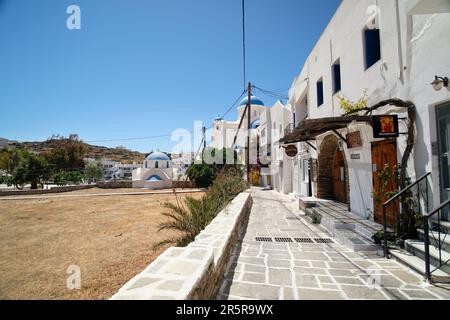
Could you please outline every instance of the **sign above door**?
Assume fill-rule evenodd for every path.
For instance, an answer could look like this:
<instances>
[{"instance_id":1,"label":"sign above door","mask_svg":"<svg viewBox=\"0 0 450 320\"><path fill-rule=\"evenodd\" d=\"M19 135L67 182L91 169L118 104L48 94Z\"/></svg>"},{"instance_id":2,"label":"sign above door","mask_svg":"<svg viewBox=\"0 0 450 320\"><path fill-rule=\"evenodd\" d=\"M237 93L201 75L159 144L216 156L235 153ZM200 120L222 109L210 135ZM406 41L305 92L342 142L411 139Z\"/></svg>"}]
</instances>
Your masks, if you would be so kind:
<instances>
[{"instance_id":1,"label":"sign above door","mask_svg":"<svg viewBox=\"0 0 450 320\"><path fill-rule=\"evenodd\" d=\"M372 116L373 128L373 132L374 138L399 138L399 122L398 115L382 115L378 116Z\"/></svg>"}]
</instances>

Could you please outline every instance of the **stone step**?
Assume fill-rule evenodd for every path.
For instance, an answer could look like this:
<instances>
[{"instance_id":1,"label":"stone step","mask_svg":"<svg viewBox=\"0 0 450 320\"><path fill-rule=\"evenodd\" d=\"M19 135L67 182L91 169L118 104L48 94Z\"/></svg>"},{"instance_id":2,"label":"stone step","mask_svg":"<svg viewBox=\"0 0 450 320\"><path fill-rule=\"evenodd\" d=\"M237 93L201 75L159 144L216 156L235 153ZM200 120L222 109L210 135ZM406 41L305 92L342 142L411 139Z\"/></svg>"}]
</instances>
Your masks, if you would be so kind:
<instances>
[{"instance_id":1,"label":"stone step","mask_svg":"<svg viewBox=\"0 0 450 320\"><path fill-rule=\"evenodd\" d=\"M441 255L442 263L448 262L441 267L440 267L439 250L431 245L429 249L430 253L430 261L431 265L435 267L439 267L443 271L450 274L450 253L442 250ZM425 245L422 241L412 240L405 240L405 247L407 251L423 260L424 262L425 252Z\"/></svg>"},{"instance_id":2,"label":"stone step","mask_svg":"<svg viewBox=\"0 0 450 320\"><path fill-rule=\"evenodd\" d=\"M425 275L425 262L418 257L408 252L402 250L394 249L390 249L390 253L392 258L403 264L409 268L417 272L422 275ZM450 274L447 273L441 270L435 270L432 275L432 281L442 283L450 283Z\"/></svg>"},{"instance_id":3,"label":"stone step","mask_svg":"<svg viewBox=\"0 0 450 320\"><path fill-rule=\"evenodd\" d=\"M442 249L448 253L450 253L450 235L442 234L441 232L440 238ZM430 230L429 234L430 244L431 245L435 247L438 247L439 243L439 233L437 232L431 232ZM419 239L423 241L424 237L424 230L420 229L418 230L419 234Z\"/></svg>"},{"instance_id":4,"label":"stone step","mask_svg":"<svg viewBox=\"0 0 450 320\"><path fill-rule=\"evenodd\" d=\"M368 239L351 229L335 229L334 238L340 243L344 245L355 252L364 252L377 251L380 247L372 241L373 240Z\"/></svg>"}]
</instances>

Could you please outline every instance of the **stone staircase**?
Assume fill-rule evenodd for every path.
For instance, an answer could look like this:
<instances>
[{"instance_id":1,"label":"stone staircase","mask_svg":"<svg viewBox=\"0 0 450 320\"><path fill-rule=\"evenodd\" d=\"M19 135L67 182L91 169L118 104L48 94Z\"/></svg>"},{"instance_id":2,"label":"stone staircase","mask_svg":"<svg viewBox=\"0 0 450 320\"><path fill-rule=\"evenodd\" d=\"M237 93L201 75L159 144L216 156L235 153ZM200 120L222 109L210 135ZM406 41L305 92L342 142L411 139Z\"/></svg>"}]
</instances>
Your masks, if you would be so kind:
<instances>
[{"instance_id":1,"label":"stone staircase","mask_svg":"<svg viewBox=\"0 0 450 320\"><path fill-rule=\"evenodd\" d=\"M349 212L346 205L336 202L328 200L323 200L312 198L300 198L299 202L300 208L305 212L311 223L314 220L320 220L320 225L330 233L335 239L335 240L355 252L364 251L362 252L377 251L381 248L372 240L372 236L377 232L382 230L382 226L370 221L364 219Z\"/></svg>"},{"instance_id":2,"label":"stone staircase","mask_svg":"<svg viewBox=\"0 0 450 320\"><path fill-rule=\"evenodd\" d=\"M432 281L443 283L450 283L450 257L450 235L447 234L450 232L450 223L441 223L444 228L444 233L441 233L440 238L442 244L442 250L439 254L438 245L439 233L434 231L429 231L430 245L430 259L432 275ZM425 263L424 259L425 255L425 245L423 241L424 234L424 230L419 230L419 240L405 240L405 250L395 249L390 249L391 257L401 262L412 269L422 274L425 274ZM447 262L444 266L440 267L440 261ZM433 270L439 267L439 269Z\"/></svg>"}]
</instances>

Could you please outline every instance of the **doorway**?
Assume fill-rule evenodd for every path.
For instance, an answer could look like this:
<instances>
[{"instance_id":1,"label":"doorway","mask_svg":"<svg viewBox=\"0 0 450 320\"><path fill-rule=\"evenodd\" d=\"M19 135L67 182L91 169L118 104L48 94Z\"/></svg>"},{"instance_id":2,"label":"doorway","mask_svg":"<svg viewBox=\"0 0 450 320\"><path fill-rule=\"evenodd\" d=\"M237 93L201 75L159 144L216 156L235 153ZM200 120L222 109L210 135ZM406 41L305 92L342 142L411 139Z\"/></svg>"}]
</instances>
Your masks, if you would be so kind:
<instances>
[{"instance_id":1,"label":"doorway","mask_svg":"<svg viewBox=\"0 0 450 320\"><path fill-rule=\"evenodd\" d=\"M347 203L347 185L345 169L344 154L338 149L336 149L333 162L333 171L332 175L333 183L333 198L338 201L342 203Z\"/></svg>"},{"instance_id":2,"label":"doorway","mask_svg":"<svg viewBox=\"0 0 450 320\"><path fill-rule=\"evenodd\" d=\"M438 154L439 160L440 192L441 202L447 201L450 197L450 102L436 107L437 115L437 125L439 152ZM449 212L447 207L442 211L442 219L449 222Z\"/></svg>"},{"instance_id":3,"label":"doorway","mask_svg":"<svg viewBox=\"0 0 450 320\"><path fill-rule=\"evenodd\" d=\"M349 194L350 188L348 167L346 159L339 142L338 138L334 135L330 134L322 141L318 158L317 187L317 197L321 199L326 199L335 200L343 203L349 205L350 201ZM314 166L312 163L312 174L314 179Z\"/></svg>"},{"instance_id":4,"label":"doorway","mask_svg":"<svg viewBox=\"0 0 450 320\"><path fill-rule=\"evenodd\" d=\"M396 168L398 164L397 159L397 147L396 140L391 140L386 140L372 143L373 188L374 193L384 192L397 191L398 187L395 179L389 180L383 191L382 181L379 179L386 165L392 175L396 176ZM386 208L387 226L394 227L397 216L399 212L399 202L397 201ZM387 200L384 196L377 200L374 196L374 209L375 222L383 224L383 216L382 203Z\"/></svg>"}]
</instances>

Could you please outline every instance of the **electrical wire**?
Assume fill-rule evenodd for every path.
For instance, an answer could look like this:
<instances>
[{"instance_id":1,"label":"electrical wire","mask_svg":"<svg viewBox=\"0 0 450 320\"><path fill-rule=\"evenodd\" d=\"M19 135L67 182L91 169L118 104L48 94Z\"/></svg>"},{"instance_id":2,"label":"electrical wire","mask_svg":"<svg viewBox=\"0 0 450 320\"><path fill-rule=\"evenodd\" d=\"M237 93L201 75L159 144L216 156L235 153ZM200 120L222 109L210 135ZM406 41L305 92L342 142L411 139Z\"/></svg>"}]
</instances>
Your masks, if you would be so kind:
<instances>
[{"instance_id":1,"label":"electrical wire","mask_svg":"<svg viewBox=\"0 0 450 320\"><path fill-rule=\"evenodd\" d=\"M247 92L247 90L244 90L242 93L231 106L221 117L222 119L226 117L236 105L242 98Z\"/></svg>"},{"instance_id":2,"label":"electrical wire","mask_svg":"<svg viewBox=\"0 0 450 320\"><path fill-rule=\"evenodd\" d=\"M242 0L242 31L243 39L242 37L243 43L243 65L244 89L245 91L246 85L246 41L245 14L245 0Z\"/></svg>"}]
</instances>

